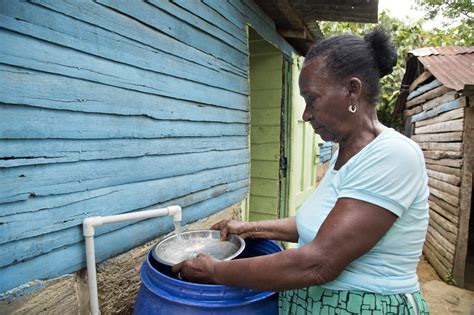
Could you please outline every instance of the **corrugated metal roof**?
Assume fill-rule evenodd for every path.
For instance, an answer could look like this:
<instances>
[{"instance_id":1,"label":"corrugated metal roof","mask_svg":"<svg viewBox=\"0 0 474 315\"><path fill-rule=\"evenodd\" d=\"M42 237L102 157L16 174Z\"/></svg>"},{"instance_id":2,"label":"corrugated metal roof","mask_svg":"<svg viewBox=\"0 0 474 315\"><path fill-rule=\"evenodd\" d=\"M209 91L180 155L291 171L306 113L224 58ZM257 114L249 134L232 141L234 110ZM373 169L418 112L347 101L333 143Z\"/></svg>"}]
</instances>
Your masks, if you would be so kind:
<instances>
[{"instance_id":1,"label":"corrugated metal roof","mask_svg":"<svg viewBox=\"0 0 474 315\"><path fill-rule=\"evenodd\" d=\"M442 47L429 47L416 49L409 52L409 54L419 57L434 55L455 55L469 53L473 53L474 51L474 46L467 47L463 46L446 46Z\"/></svg>"},{"instance_id":2,"label":"corrugated metal roof","mask_svg":"<svg viewBox=\"0 0 474 315\"><path fill-rule=\"evenodd\" d=\"M408 53L417 57L420 62L424 65L425 69L430 71L433 75L447 87L459 91L463 89L465 84L474 84L474 46L469 47L455 46L448 47L434 47L422 48L411 51Z\"/></svg>"},{"instance_id":3,"label":"corrugated metal roof","mask_svg":"<svg viewBox=\"0 0 474 315\"><path fill-rule=\"evenodd\" d=\"M409 92L409 88L412 83L424 70L428 70L431 74L445 86L451 89L458 91L463 90L466 86L470 86L474 85L474 46L465 47L463 46L448 46L446 47L433 47L421 48L413 50L408 53L406 70L402 82L400 93L398 97L394 113L402 113L405 108L405 103Z\"/></svg>"}]
</instances>

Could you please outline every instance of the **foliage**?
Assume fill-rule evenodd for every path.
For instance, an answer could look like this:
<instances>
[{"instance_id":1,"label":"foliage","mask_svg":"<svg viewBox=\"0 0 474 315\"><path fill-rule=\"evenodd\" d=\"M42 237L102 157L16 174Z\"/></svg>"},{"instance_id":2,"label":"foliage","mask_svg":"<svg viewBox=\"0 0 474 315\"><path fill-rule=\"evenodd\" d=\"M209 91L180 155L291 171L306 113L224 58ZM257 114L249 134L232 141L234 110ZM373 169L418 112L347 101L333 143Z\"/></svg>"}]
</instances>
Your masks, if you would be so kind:
<instances>
[{"instance_id":1,"label":"foliage","mask_svg":"<svg viewBox=\"0 0 474 315\"><path fill-rule=\"evenodd\" d=\"M455 19L462 23L469 23L472 27L473 19L473 6L471 0L416 0L416 4L426 12L426 19L433 19L438 16L441 15L451 19Z\"/></svg>"},{"instance_id":2,"label":"foliage","mask_svg":"<svg viewBox=\"0 0 474 315\"><path fill-rule=\"evenodd\" d=\"M457 286L457 284L452 273L453 272L448 272L445 276L445 282L449 285Z\"/></svg>"},{"instance_id":3,"label":"foliage","mask_svg":"<svg viewBox=\"0 0 474 315\"><path fill-rule=\"evenodd\" d=\"M410 50L423 47L433 47L457 45L469 46L474 44L474 36L471 29L465 24L461 24L450 28L440 29L435 29L428 31L424 30L422 26L422 20L411 23L406 23L396 18L392 17L386 12L382 12L379 16L379 22L389 33L393 42L397 48L398 58L397 64L392 73L384 77L381 81L381 95L379 104L377 108L379 120L384 124L400 131L404 129L403 122L403 118L399 116L395 116L393 112L400 89L401 82L404 74L407 54ZM320 22L320 26L322 31L325 36L348 33L356 35L365 35L374 28L375 24L342 22Z\"/></svg>"}]
</instances>

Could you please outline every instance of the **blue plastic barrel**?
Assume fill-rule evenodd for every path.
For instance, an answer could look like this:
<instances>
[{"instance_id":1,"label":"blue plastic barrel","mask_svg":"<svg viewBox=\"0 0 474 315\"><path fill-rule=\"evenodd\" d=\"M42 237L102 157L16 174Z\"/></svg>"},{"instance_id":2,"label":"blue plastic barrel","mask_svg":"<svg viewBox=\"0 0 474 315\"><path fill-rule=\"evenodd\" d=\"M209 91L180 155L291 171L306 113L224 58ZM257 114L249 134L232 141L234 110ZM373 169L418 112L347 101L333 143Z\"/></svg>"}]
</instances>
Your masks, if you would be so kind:
<instances>
[{"instance_id":1,"label":"blue plastic barrel","mask_svg":"<svg viewBox=\"0 0 474 315\"><path fill-rule=\"evenodd\" d=\"M141 269L141 277L142 283L138 293L134 308L134 314L177 314L181 315L193 314L245 314L260 315L278 314L278 294L274 292L265 292L222 285L197 284L177 279L171 271L170 267L159 263L155 261L150 251ZM276 242L265 240L247 240L245 250L235 259L259 256L278 252L283 249Z\"/></svg>"}]
</instances>

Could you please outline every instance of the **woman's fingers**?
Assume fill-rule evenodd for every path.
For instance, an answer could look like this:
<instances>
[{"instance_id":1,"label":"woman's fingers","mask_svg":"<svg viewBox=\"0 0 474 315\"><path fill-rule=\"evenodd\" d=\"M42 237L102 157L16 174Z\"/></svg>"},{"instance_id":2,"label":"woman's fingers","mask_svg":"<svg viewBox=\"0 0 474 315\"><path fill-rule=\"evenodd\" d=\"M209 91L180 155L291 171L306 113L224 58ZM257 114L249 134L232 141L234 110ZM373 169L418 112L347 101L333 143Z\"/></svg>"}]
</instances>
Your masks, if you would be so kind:
<instances>
[{"instance_id":1,"label":"woman's fingers","mask_svg":"<svg viewBox=\"0 0 474 315\"><path fill-rule=\"evenodd\" d=\"M211 226L211 229L216 230L220 230L220 236L221 240L226 241L229 233L229 224L230 220L223 220Z\"/></svg>"},{"instance_id":2,"label":"woman's fingers","mask_svg":"<svg viewBox=\"0 0 474 315\"><path fill-rule=\"evenodd\" d=\"M206 283L214 283L213 276L215 259L208 255L201 253L194 258L186 260L180 263L173 266L172 269L173 272L178 274L178 278L187 280L195 282Z\"/></svg>"},{"instance_id":3,"label":"woman's fingers","mask_svg":"<svg viewBox=\"0 0 474 315\"><path fill-rule=\"evenodd\" d=\"M213 230L220 230L222 225L226 223L225 222L228 220L222 220L212 225L210 229Z\"/></svg>"},{"instance_id":4,"label":"woman's fingers","mask_svg":"<svg viewBox=\"0 0 474 315\"><path fill-rule=\"evenodd\" d=\"M185 262L184 260L183 262L181 262L173 266L172 267L172 272L175 273L179 273L182 269Z\"/></svg>"}]
</instances>

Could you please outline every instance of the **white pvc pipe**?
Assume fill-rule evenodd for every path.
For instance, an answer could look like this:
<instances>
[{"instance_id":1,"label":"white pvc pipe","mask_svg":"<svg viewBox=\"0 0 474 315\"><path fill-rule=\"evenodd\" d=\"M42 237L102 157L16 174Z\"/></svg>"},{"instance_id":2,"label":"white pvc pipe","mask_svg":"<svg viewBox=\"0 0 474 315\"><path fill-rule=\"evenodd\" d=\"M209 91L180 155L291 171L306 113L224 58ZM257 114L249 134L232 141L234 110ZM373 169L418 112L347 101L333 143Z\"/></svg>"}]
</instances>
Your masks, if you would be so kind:
<instances>
[{"instance_id":1,"label":"white pvc pipe","mask_svg":"<svg viewBox=\"0 0 474 315\"><path fill-rule=\"evenodd\" d=\"M182 218L182 210L180 206L171 206L169 207L128 213L108 216L98 216L86 218L83 222L83 234L85 238L86 256L88 285L90 302L90 311L92 315L100 315L98 296L95 259L94 236L96 227L106 224L132 220L145 219L155 217L173 215L173 221L181 222Z\"/></svg>"}]
</instances>

